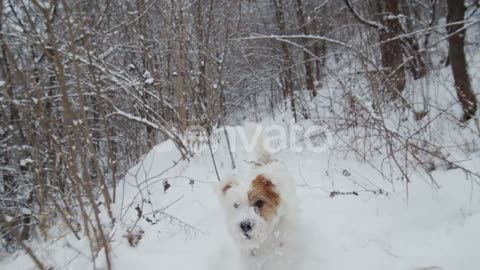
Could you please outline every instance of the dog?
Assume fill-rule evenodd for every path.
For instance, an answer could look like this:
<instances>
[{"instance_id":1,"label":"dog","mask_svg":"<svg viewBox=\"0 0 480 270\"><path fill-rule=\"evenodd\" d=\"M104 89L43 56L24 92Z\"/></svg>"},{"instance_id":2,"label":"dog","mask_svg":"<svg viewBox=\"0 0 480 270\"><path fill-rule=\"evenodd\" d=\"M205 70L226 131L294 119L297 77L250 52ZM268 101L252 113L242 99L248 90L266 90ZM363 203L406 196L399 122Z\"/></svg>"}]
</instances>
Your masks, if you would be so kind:
<instances>
[{"instance_id":1,"label":"dog","mask_svg":"<svg viewBox=\"0 0 480 270\"><path fill-rule=\"evenodd\" d=\"M254 166L246 176L231 175L223 179L217 187L217 194L225 211L227 230L240 250L241 270L282 270L295 269L296 259L294 253L298 251L297 234L298 211L294 180L290 175L286 166L282 163L273 159L263 146L263 139L258 140L256 150L258 159Z\"/></svg>"}]
</instances>

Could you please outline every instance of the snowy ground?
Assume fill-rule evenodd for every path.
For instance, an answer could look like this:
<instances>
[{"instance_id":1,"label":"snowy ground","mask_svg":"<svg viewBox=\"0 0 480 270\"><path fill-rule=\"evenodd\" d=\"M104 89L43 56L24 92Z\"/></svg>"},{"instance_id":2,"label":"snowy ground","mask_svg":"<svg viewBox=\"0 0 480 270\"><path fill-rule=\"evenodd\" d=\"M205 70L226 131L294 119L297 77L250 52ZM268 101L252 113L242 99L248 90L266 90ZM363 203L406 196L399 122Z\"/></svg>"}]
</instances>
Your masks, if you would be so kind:
<instances>
[{"instance_id":1,"label":"snowy ground","mask_svg":"<svg viewBox=\"0 0 480 270\"><path fill-rule=\"evenodd\" d=\"M301 220L306 249L303 260L304 264L295 270L331 269L384 270L442 269L446 270L477 269L480 264L480 200L479 187L458 170L442 171L434 173L441 189L432 189L428 178L417 174L409 185L409 197L407 202L404 182L400 180L387 181L369 164L337 158L327 151L318 153L283 151L275 157L286 163L295 179L301 204ZM145 269L187 270L200 269L211 270L236 269L236 253L223 225L223 213L212 189L217 181L209 152L205 150L190 162L180 162L173 166L179 157L177 151L166 151L172 146L170 142L165 142L152 150L140 164L130 170L117 195L116 214L122 219L111 229L113 261L116 270ZM75 240L70 234L52 243L42 246L34 246L35 252L55 269L85 270L93 268L87 242ZM1 263L4 270L34 269L33 264L26 255L18 254L13 258L6 258ZM231 163L222 141L215 154L221 176L229 172ZM130 247L125 234L135 224L135 233L142 229L144 233L137 247ZM383 194L362 191L357 195L340 195L330 198L330 191L353 191L362 189L383 190ZM239 150L235 155L239 167L248 168L249 155ZM95 263L98 270L106 268L101 254ZM143 217L136 223L137 204L142 209ZM164 180L171 186L165 191Z\"/></svg>"}]
</instances>

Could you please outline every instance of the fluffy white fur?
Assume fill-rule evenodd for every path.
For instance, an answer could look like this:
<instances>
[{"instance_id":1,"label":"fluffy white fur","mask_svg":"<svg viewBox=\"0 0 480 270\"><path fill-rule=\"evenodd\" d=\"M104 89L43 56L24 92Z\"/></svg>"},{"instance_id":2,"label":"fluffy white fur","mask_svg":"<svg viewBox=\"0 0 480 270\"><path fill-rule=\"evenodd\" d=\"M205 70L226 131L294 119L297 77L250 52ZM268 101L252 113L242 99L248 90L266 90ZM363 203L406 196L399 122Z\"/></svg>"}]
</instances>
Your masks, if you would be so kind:
<instances>
[{"instance_id":1,"label":"fluffy white fur","mask_svg":"<svg viewBox=\"0 0 480 270\"><path fill-rule=\"evenodd\" d=\"M238 246L240 253L241 263L244 270L280 270L295 269L299 245L297 233L298 212L296 195L294 182L285 165L277 161L273 161L261 145L257 143L257 153L259 157L258 163L263 165L252 168L250 172L243 176L236 175L227 177L218 185L217 192L226 214L226 224L230 234ZM251 187L251 182L257 175L262 175L274 184L276 192L280 195L281 201L277 209L276 215L269 221L264 220L250 204L248 200L248 193ZM250 221L253 225L251 230L247 234L242 230L240 224L246 220Z\"/></svg>"}]
</instances>

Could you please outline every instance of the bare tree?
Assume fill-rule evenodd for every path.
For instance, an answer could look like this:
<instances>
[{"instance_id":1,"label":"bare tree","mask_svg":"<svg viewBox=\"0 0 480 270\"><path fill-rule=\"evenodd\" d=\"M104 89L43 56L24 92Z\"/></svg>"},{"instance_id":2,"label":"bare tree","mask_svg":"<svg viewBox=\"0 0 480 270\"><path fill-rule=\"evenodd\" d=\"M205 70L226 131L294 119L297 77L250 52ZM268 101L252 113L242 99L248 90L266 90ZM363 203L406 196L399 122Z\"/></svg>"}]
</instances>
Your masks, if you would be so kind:
<instances>
[{"instance_id":1,"label":"bare tree","mask_svg":"<svg viewBox=\"0 0 480 270\"><path fill-rule=\"evenodd\" d=\"M283 95L286 103L290 99L290 105L295 121L297 120L296 109L296 104L294 94L294 81L292 68L293 64L291 53L286 43L280 43L283 56L283 59L281 67L283 76L282 75ZM275 12L275 16L278 28L281 34L284 35L287 33L286 26L287 19L285 13L285 5L282 0L272 0Z\"/></svg>"},{"instance_id":2,"label":"bare tree","mask_svg":"<svg viewBox=\"0 0 480 270\"><path fill-rule=\"evenodd\" d=\"M346 5L358 21L376 30L379 36L381 59L382 67L386 70L383 70L385 85L388 91L393 97L397 97L404 90L406 82L405 71L405 66L403 58L403 52L401 42L399 38L402 29L400 24L399 11L399 1L397 0L386 1L376 0L374 2L376 14L380 17L379 22L366 19L356 11L352 4L349 0L345 0Z\"/></svg>"},{"instance_id":3,"label":"bare tree","mask_svg":"<svg viewBox=\"0 0 480 270\"><path fill-rule=\"evenodd\" d=\"M306 89L310 91L314 98L317 94L314 84L313 67L313 58L308 51L312 51L312 46L306 46L306 51L305 49L303 53L305 70L305 81ZM308 27L310 22L307 22L303 4L301 0L297 0L295 8L296 8L297 17L298 21L302 34L309 35ZM305 44L309 40L304 40Z\"/></svg>"},{"instance_id":4,"label":"bare tree","mask_svg":"<svg viewBox=\"0 0 480 270\"><path fill-rule=\"evenodd\" d=\"M477 101L471 85L464 48L465 44L465 38L466 32L464 27L465 5L464 1L447 0L448 8L448 15L447 20L449 24L447 27L449 46L449 58L455 83L456 92L464 113L461 121L467 121L475 116L477 109Z\"/></svg>"}]
</instances>

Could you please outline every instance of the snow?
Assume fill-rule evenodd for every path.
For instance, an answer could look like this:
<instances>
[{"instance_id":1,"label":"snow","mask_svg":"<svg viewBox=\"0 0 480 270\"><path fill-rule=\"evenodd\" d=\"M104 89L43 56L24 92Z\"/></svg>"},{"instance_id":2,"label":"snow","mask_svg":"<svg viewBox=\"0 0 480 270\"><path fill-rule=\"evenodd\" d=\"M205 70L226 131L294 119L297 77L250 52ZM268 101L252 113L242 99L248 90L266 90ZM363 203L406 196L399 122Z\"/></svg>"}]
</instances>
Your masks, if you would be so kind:
<instances>
[{"instance_id":1,"label":"snow","mask_svg":"<svg viewBox=\"0 0 480 270\"><path fill-rule=\"evenodd\" d=\"M478 252L480 240L480 206L479 187L459 170L439 171L433 172L441 188L433 189L426 181L426 175L412 174L407 202L404 183L397 172L391 173L399 179L389 182L370 166L356 160L345 159L327 151L316 153L306 151L296 152L286 150L278 153L275 157L286 164L295 179L301 210L301 228L307 252L297 270L318 269L356 269L360 270L401 269L475 269L480 263ZM179 161L180 155L170 140L158 145L138 164L129 171L124 182L120 183L113 214L120 219L110 231L114 269L120 270L141 269L203 269L207 270L237 269L236 250L225 229L222 210L213 191L217 179L208 151L200 152L190 162ZM77 240L70 234L51 243L34 245L34 250L38 256L56 269L92 269L87 239ZM231 170L225 139L221 136L214 156L222 176ZM1 269L34 269L33 263L27 256L19 252L15 257L4 258ZM248 170L253 156L237 145L234 155L239 170ZM143 234L136 247L131 247L126 238L128 230ZM104 269L105 261L101 251L95 263L98 269ZM356 191L358 195L331 195L332 191L347 192ZM144 217L137 221L137 206L141 209ZM164 182L169 182L170 187L165 191ZM359 187L373 191L368 193ZM241 140L232 143L240 144Z\"/></svg>"},{"instance_id":2,"label":"snow","mask_svg":"<svg viewBox=\"0 0 480 270\"><path fill-rule=\"evenodd\" d=\"M152 85L154 82L154 80L150 72L149 71L145 71L143 75L142 76L146 85Z\"/></svg>"},{"instance_id":3,"label":"snow","mask_svg":"<svg viewBox=\"0 0 480 270\"><path fill-rule=\"evenodd\" d=\"M73 120L73 124L74 126L81 125L82 124L82 120Z\"/></svg>"},{"instance_id":4,"label":"snow","mask_svg":"<svg viewBox=\"0 0 480 270\"><path fill-rule=\"evenodd\" d=\"M152 78L148 78L145 80L145 84L150 85L152 85L154 83L154 79Z\"/></svg>"},{"instance_id":5,"label":"snow","mask_svg":"<svg viewBox=\"0 0 480 270\"><path fill-rule=\"evenodd\" d=\"M145 118L138 117L128 113L122 111L117 109L116 112L109 115L107 116L114 115L120 115L126 118L139 122L143 123L150 126L155 129L159 129L160 127L154 123L151 122Z\"/></svg>"},{"instance_id":6,"label":"snow","mask_svg":"<svg viewBox=\"0 0 480 270\"><path fill-rule=\"evenodd\" d=\"M28 158L20 160L20 166L27 166L29 164L34 162L32 159Z\"/></svg>"},{"instance_id":7,"label":"snow","mask_svg":"<svg viewBox=\"0 0 480 270\"><path fill-rule=\"evenodd\" d=\"M20 209L21 214L24 215L29 215L33 212L29 209L24 207Z\"/></svg>"},{"instance_id":8,"label":"snow","mask_svg":"<svg viewBox=\"0 0 480 270\"><path fill-rule=\"evenodd\" d=\"M12 222L10 221L14 220L14 218L8 215L6 215L4 216L7 223Z\"/></svg>"}]
</instances>

